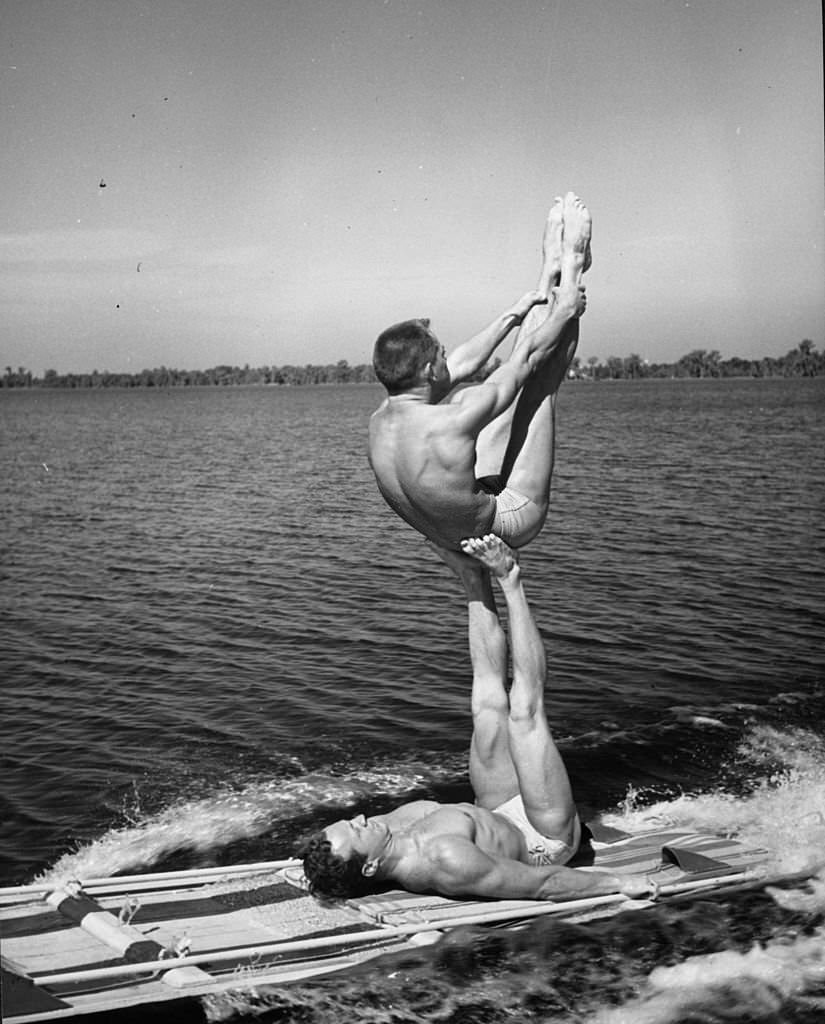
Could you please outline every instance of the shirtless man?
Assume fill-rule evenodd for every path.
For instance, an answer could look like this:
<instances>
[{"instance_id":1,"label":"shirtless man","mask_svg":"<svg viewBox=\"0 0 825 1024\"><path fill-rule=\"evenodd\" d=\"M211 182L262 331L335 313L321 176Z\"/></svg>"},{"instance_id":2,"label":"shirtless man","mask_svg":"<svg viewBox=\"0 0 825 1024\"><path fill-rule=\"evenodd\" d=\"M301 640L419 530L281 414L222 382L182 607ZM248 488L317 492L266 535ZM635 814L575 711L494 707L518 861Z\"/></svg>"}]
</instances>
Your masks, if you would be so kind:
<instances>
[{"instance_id":1,"label":"shirtless man","mask_svg":"<svg viewBox=\"0 0 825 1024\"><path fill-rule=\"evenodd\" d=\"M337 821L310 839L303 850L304 870L313 894L344 899L370 891L389 882L414 892L434 892L451 897L558 899L619 892L634 896L650 890L646 879L563 867L578 849L581 829L565 766L550 733L542 706L546 669L544 648L523 590L518 564L511 549L494 535L464 541L465 555L440 549L439 554L463 581L468 605L470 654L473 670L472 701L473 726L469 770L476 803L443 804L430 800L416 800L385 814ZM501 587L509 614L514 680L508 700L506 691L507 643L496 609L490 573Z\"/></svg>"},{"instance_id":2,"label":"shirtless man","mask_svg":"<svg viewBox=\"0 0 825 1024\"><path fill-rule=\"evenodd\" d=\"M493 532L512 546L521 547L537 535L546 519L554 457L555 397L578 343L578 319L586 305L581 279L590 259L591 217L585 205L571 192L557 200L549 212L543 243L543 261L538 285L484 330L448 355L424 319L403 322L385 330L376 341L373 362L377 376L389 393L370 421L369 456L379 489L388 504L408 523L439 546L458 551L461 539ZM521 325L510 356L481 383L456 388L481 370L495 349L517 324Z\"/></svg>"}]
</instances>

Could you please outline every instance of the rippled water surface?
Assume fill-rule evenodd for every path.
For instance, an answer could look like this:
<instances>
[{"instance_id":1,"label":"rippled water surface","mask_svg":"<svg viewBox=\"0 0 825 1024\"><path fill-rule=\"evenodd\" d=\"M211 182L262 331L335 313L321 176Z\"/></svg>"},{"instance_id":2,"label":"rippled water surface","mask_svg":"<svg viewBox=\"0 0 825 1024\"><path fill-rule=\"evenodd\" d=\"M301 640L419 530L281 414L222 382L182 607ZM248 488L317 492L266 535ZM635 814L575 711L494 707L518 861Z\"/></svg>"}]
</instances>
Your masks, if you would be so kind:
<instances>
[{"instance_id":1,"label":"rippled water surface","mask_svg":"<svg viewBox=\"0 0 825 1024\"><path fill-rule=\"evenodd\" d=\"M0 451L3 453L0 667L4 700L1 869L7 885L75 857L79 873L239 860L287 851L302 831L356 808L384 808L417 795L466 796L469 671L462 597L446 569L380 501L365 457L366 422L382 393L375 387L0 392ZM825 380L619 382L566 385L559 401L559 445L552 504L546 531L522 555L527 588L549 650L549 711L581 804L628 822L645 808L698 827L724 827L734 795L748 811L736 827L776 826L777 855L791 855L786 814L812 822L795 847L822 849L825 838L806 814L825 812ZM450 1016L467 1004L444 965L421 964L425 978L446 985L444 997L425 1010L411 997L398 1020L504 1020L513 995L491 994L488 976L469 986L488 1016ZM294 1018L281 1005L272 1020L353 1020L348 991L334 983L297 997ZM548 998L525 1020L596 1020L549 994L538 944L528 975ZM636 977L638 963L621 951L620 974ZM801 1005L784 995L787 1019L803 1021ZM626 1020L681 1020L671 1004L659 1015ZM630 987L653 986L652 962ZM693 951L679 947L668 959L693 963ZM721 948L737 956L737 941L721 934ZM625 991L587 1013L627 1000ZM661 992L643 1005L660 1014Z\"/></svg>"}]
</instances>

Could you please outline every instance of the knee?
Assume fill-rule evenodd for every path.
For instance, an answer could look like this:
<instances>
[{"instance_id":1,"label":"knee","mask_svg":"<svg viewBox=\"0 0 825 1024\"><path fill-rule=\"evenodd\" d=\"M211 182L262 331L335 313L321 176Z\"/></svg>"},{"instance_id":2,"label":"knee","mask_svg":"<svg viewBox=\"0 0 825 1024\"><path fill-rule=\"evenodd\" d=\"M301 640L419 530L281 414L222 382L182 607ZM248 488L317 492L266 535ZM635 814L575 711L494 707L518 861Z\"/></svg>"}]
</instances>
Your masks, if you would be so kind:
<instances>
[{"instance_id":1,"label":"knee","mask_svg":"<svg viewBox=\"0 0 825 1024\"><path fill-rule=\"evenodd\" d=\"M475 729L480 728L484 731L498 728L505 725L508 719L509 709L506 699L499 701L484 699L480 700L472 699L471 704L471 711Z\"/></svg>"},{"instance_id":2,"label":"knee","mask_svg":"<svg viewBox=\"0 0 825 1024\"><path fill-rule=\"evenodd\" d=\"M543 717L543 702L539 696L531 696L525 698L512 701L508 711L508 720L510 727L518 730L527 731L533 730Z\"/></svg>"},{"instance_id":3,"label":"knee","mask_svg":"<svg viewBox=\"0 0 825 1024\"><path fill-rule=\"evenodd\" d=\"M549 508L549 500L540 499L532 501L533 507L533 514L530 519L519 532L518 537L518 548L523 547L535 539L542 530L545 524Z\"/></svg>"}]
</instances>

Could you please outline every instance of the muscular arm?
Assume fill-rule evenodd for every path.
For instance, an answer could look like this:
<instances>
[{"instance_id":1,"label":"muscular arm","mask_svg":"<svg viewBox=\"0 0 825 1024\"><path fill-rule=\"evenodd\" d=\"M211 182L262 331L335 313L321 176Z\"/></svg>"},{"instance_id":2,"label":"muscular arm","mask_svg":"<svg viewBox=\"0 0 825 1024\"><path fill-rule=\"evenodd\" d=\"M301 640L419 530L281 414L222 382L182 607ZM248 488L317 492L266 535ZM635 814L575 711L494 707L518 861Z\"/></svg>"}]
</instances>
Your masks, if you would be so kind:
<instances>
[{"instance_id":1,"label":"muscular arm","mask_svg":"<svg viewBox=\"0 0 825 1024\"><path fill-rule=\"evenodd\" d=\"M527 293L480 332L456 348L448 357L447 362L451 383L455 385L471 377L486 363L495 349L506 337L514 327L520 324L529 310L538 304L547 303L547 296L537 291Z\"/></svg>"},{"instance_id":2,"label":"muscular arm","mask_svg":"<svg viewBox=\"0 0 825 1024\"><path fill-rule=\"evenodd\" d=\"M535 368L553 349L571 320L581 315L585 306L583 289L568 289L566 293L558 293L554 307L548 317L534 330L526 334L522 331L509 358L494 371L483 383L454 392L449 402L456 407L461 421L461 429L468 434L475 435L510 405Z\"/></svg>"},{"instance_id":3,"label":"muscular arm","mask_svg":"<svg viewBox=\"0 0 825 1024\"><path fill-rule=\"evenodd\" d=\"M434 841L428 853L429 857L427 886L444 895L458 897L507 898L541 900L560 900L614 893L637 895L649 889L647 881L639 876L620 877L601 872L585 872L559 865L536 867L507 858L493 858L484 853L471 841L458 836L446 836Z\"/></svg>"}]
</instances>

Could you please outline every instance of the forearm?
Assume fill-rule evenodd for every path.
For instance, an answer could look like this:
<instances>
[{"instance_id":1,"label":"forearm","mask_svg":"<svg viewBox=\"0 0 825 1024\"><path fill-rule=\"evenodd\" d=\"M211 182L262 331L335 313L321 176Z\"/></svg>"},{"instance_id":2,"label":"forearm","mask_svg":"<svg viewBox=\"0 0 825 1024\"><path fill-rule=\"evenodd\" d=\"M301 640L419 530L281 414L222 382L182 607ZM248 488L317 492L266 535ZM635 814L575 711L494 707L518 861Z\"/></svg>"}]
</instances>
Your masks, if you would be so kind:
<instances>
[{"instance_id":1,"label":"forearm","mask_svg":"<svg viewBox=\"0 0 825 1024\"><path fill-rule=\"evenodd\" d=\"M513 328L521 323L521 316L512 310L507 310L471 338L456 349L457 373L460 378L467 378L479 370L489 359L500 343L506 338Z\"/></svg>"},{"instance_id":2,"label":"forearm","mask_svg":"<svg viewBox=\"0 0 825 1024\"><path fill-rule=\"evenodd\" d=\"M485 364L499 344L504 340L514 327L522 323L532 310L547 303L547 295L539 291L532 291L525 294L479 333L458 347L448 359L448 365L453 383L468 379Z\"/></svg>"},{"instance_id":3,"label":"forearm","mask_svg":"<svg viewBox=\"0 0 825 1024\"><path fill-rule=\"evenodd\" d=\"M446 836L435 841L437 847L429 871L418 876L417 882L444 895L461 897L470 896L486 898L560 901L607 894L639 895L651 889L644 876L617 876L602 872L594 872L572 869L562 865L539 867L504 857L492 857L484 853L473 843L463 838ZM399 877L400 883L405 884L405 878Z\"/></svg>"},{"instance_id":4,"label":"forearm","mask_svg":"<svg viewBox=\"0 0 825 1024\"><path fill-rule=\"evenodd\" d=\"M585 871L558 866L554 868L547 869L549 873L542 884L537 898L545 900L562 900L612 894L638 895L649 888L647 880L638 875L618 876L599 871Z\"/></svg>"},{"instance_id":5,"label":"forearm","mask_svg":"<svg viewBox=\"0 0 825 1024\"><path fill-rule=\"evenodd\" d=\"M552 312L556 303L556 292L550 291L547 304L541 304L533 305L526 313L521 320L519 331L520 336L526 336L537 330Z\"/></svg>"}]
</instances>

